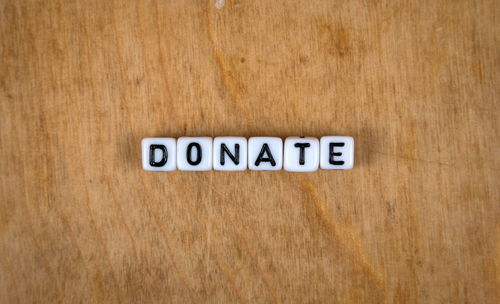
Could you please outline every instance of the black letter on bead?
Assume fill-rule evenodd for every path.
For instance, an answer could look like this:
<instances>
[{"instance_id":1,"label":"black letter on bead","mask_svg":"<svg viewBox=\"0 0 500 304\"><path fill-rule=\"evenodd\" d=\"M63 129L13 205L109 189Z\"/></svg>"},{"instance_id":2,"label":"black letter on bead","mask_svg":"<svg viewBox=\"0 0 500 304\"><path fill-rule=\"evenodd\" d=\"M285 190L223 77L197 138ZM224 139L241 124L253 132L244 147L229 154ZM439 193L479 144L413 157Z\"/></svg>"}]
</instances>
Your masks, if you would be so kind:
<instances>
[{"instance_id":1,"label":"black letter on bead","mask_svg":"<svg viewBox=\"0 0 500 304\"><path fill-rule=\"evenodd\" d=\"M162 145L156 145L152 144L154 145L150 145L150 150L149 157L150 159L149 164L153 167L161 167L165 165L167 161L168 154L166 146ZM155 161L155 150L157 149L161 149L162 151L162 159L158 162Z\"/></svg>"},{"instance_id":2,"label":"black letter on bead","mask_svg":"<svg viewBox=\"0 0 500 304\"><path fill-rule=\"evenodd\" d=\"M190 143L187 148L186 156L187 160L188 163L193 166L197 165L201 162L202 158L201 147L199 143ZM196 147L197 152L197 156L195 161L191 160L191 152L193 147Z\"/></svg>"},{"instance_id":3,"label":"black letter on bead","mask_svg":"<svg viewBox=\"0 0 500 304\"><path fill-rule=\"evenodd\" d=\"M276 166L276 163L270 151L268 144L264 143L266 144L263 144L262 148L256 161L255 162L255 166L259 166L260 162L270 162L272 166ZM268 157L265 158L263 157L266 152L268 156Z\"/></svg>"},{"instance_id":4,"label":"black letter on bead","mask_svg":"<svg viewBox=\"0 0 500 304\"><path fill-rule=\"evenodd\" d=\"M343 165L344 163L344 161L335 161L334 158L336 156L340 156L343 154L340 152L334 152L334 147L341 147L345 146L345 143L330 143L329 145L330 155L329 159L329 163L333 165Z\"/></svg>"},{"instance_id":5,"label":"black letter on bead","mask_svg":"<svg viewBox=\"0 0 500 304\"><path fill-rule=\"evenodd\" d=\"M220 157L220 161L221 165L225 165L225 153L227 153L230 159L237 165L239 164L239 150L240 146L239 144L235 144L235 152L236 156L235 156L232 154L224 143L222 143L221 146Z\"/></svg>"},{"instance_id":6,"label":"black letter on bead","mask_svg":"<svg viewBox=\"0 0 500 304\"><path fill-rule=\"evenodd\" d=\"M310 147L310 144L308 143L296 143L294 146L299 148L300 150L299 159L299 163L300 165L304 165L305 163L305 148Z\"/></svg>"}]
</instances>

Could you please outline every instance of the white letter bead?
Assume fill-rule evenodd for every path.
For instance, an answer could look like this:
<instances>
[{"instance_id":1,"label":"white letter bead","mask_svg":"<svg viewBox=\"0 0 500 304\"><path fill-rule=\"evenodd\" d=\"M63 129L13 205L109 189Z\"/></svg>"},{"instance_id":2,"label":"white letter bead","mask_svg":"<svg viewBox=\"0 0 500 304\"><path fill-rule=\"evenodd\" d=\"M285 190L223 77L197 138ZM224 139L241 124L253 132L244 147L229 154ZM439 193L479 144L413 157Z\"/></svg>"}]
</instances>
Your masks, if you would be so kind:
<instances>
[{"instance_id":1,"label":"white letter bead","mask_svg":"<svg viewBox=\"0 0 500 304\"><path fill-rule=\"evenodd\" d=\"M247 169L247 139L243 137L215 137L213 144L213 166L214 170L229 171L242 171Z\"/></svg>"},{"instance_id":2,"label":"white letter bead","mask_svg":"<svg viewBox=\"0 0 500 304\"><path fill-rule=\"evenodd\" d=\"M142 157L142 165L144 170L151 171L171 171L176 170L176 139L172 138L144 138L141 143Z\"/></svg>"},{"instance_id":3,"label":"white letter bead","mask_svg":"<svg viewBox=\"0 0 500 304\"><path fill-rule=\"evenodd\" d=\"M352 137L342 136L326 136L320 138L320 165L321 169L339 169L341 170L352 169L354 164L354 141Z\"/></svg>"},{"instance_id":4,"label":"white letter bead","mask_svg":"<svg viewBox=\"0 0 500 304\"><path fill-rule=\"evenodd\" d=\"M248 168L251 170L281 170L283 161L283 143L281 138L277 137L251 137L248 141Z\"/></svg>"},{"instance_id":5,"label":"white letter bead","mask_svg":"<svg viewBox=\"0 0 500 304\"><path fill-rule=\"evenodd\" d=\"M309 172L316 171L319 166L319 139L312 137L287 137L284 146L284 168L286 171L303 172Z\"/></svg>"},{"instance_id":6,"label":"white letter bead","mask_svg":"<svg viewBox=\"0 0 500 304\"><path fill-rule=\"evenodd\" d=\"M212 157L213 141L211 137L180 137L177 141L177 166L179 170L194 171L207 171L212 169Z\"/></svg>"}]
</instances>

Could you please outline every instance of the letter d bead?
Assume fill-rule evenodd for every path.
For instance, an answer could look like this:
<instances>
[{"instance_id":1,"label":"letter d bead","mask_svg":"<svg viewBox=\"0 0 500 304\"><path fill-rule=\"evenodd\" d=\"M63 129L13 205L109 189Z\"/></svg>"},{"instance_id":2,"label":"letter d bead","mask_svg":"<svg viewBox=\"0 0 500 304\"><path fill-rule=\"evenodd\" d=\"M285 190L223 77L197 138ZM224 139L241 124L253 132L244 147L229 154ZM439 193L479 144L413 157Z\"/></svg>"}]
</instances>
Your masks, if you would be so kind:
<instances>
[{"instance_id":1,"label":"letter d bead","mask_svg":"<svg viewBox=\"0 0 500 304\"><path fill-rule=\"evenodd\" d=\"M176 170L176 139L172 138L144 138L141 143L142 157L142 165L144 170L151 171L171 171Z\"/></svg>"}]
</instances>

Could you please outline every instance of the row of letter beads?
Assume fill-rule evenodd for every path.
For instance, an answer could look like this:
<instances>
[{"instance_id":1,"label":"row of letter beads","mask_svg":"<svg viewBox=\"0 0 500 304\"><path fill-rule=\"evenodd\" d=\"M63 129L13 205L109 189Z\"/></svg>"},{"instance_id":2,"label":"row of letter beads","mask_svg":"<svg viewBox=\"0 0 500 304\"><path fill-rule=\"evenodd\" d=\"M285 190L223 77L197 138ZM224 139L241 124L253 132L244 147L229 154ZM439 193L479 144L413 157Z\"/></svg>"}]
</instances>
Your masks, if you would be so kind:
<instances>
[{"instance_id":1,"label":"row of letter beads","mask_svg":"<svg viewBox=\"0 0 500 304\"><path fill-rule=\"evenodd\" d=\"M354 141L352 137L340 136L324 136L319 140L313 137L287 137L284 143L280 137L252 137L248 139L241 137L192 137L168 138L143 138L142 143L142 163L144 170L153 171L172 171L177 169L181 170L196 171L218 170L227 171L260 170L279 170L283 168L288 171L301 172L307 172L316 171L318 168L344 170L352 168L354 163Z\"/></svg>"}]
</instances>

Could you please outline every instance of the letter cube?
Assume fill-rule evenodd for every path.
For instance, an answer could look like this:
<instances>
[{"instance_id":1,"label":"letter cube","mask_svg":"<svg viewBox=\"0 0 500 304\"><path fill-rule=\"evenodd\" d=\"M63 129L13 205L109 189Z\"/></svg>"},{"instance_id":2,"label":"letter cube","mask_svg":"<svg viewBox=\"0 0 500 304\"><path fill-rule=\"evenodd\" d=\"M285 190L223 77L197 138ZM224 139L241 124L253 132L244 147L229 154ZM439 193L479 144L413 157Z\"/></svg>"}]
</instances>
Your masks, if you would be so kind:
<instances>
[{"instance_id":1,"label":"letter cube","mask_svg":"<svg viewBox=\"0 0 500 304\"><path fill-rule=\"evenodd\" d=\"M180 137L177 141L177 166L179 170L192 171L207 171L212 169L212 157L213 141L211 137Z\"/></svg>"},{"instance_id":2,"label":"letter cube","mask_svg":"<svg viewBox=\"0 0 500 304\"><path fill-rule=\"evenodd\" d=\"M286 171L301 172L310 172L318 170L319 164L319 139L312 137L289 137L285 139L284 148L284 168Z\"/></svg>"},{"instance_id":3,"label":"letter cube","mask_svg":"<svg viewBox=\"0 0 500 304\"><path fill-rule=\"evenodd\" d=\"M251 137L248 141L248 168L251 170L281 170L283 163L283 142L281 138L277 137Z\"/></svg>"},{"instance_id":4,"label":"letter cube","mask_svg":"<svg viewBox=\"0 0 500 304\"><path fill-rule=\"evenodd\" d=\"M213 144L213 166L214 170L229 171L242 171L247 169L247 139L243 137L215 137Z\"/></svg>"},{"instance_id":5,"label":"letter cube","mask_svg":"<svg viewBox=\"0 0 500 304\"><path fill-rule=\"evenodd\" d=\"M341 170L352 169L354 164L354 140L352 137L342 136L325 136L320 138L320 165L321 169L339 169Z\"/></svg>"},{"instance_id":6,"label":"letter cube","mask_svg":"<svg viewBox=\"0 0 500 304\"><path fill-rule=\"evenodd\" d=\"M176 139L172 138L144 138L141 143L142 157L142 165L144 170L151 171L171 171L176 170Z\"/></svg>"}]
</instances>

